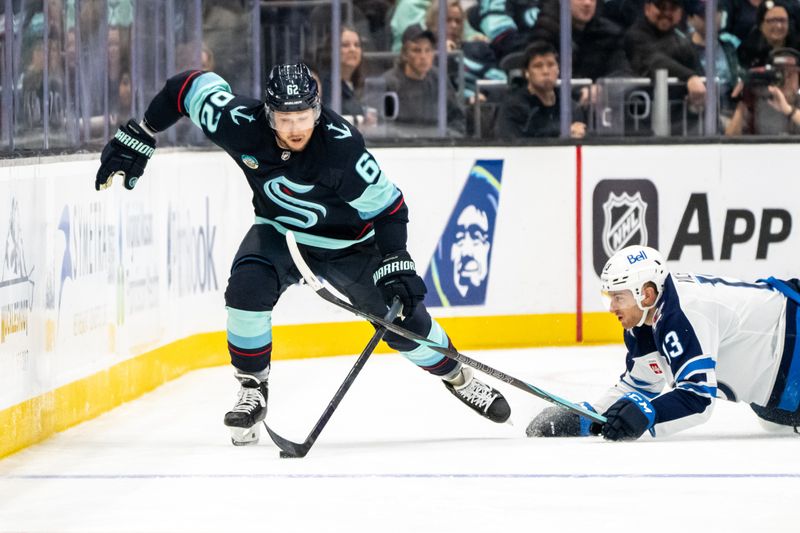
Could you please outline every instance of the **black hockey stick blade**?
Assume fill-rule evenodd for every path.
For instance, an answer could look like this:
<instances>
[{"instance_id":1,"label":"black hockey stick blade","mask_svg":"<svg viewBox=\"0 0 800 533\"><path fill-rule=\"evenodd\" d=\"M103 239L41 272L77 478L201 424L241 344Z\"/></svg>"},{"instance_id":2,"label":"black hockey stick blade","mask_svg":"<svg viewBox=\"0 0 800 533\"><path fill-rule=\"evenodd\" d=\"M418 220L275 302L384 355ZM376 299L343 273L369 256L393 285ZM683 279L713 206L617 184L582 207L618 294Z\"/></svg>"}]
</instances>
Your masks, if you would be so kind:
<instances>
[{"instance_id":1,"label":"black hockey stick blade","mask_svg":"<svg viewBox=\"0 0 800 533\"><path fill-rule=\"evenodd\" d=\"M471 367L508 384L598 423L603 424L607 421L605 417L570 401L566 400L528 383L511 376L473 359L459 352L451 347L443 347L424 337L393 323L359 309L330 292L320 281L309 267L302 256L292 231L287 231L286 238L288 248L294 262L306 283L321 297L329 302L388 330L394 333Z\"/></svg>"},{"instance_id":2,"label":"black hockey stick blade","mask_svg":"<svg viewBox=\"0 0 800 533\"><path fill-rule=\"evenodd\" d=\"M264 420L264 425L271 439L281 451L280 457L300 458L305 457L337 408L339 404L372 353L386 332L386 327L378 326L374 334L357 359L354 365L303 443L295 443L281 436L272 430ZM403 304L399 299L395 299L384 320L391 322L399 314Z\"/></svg>"}]
</instances>

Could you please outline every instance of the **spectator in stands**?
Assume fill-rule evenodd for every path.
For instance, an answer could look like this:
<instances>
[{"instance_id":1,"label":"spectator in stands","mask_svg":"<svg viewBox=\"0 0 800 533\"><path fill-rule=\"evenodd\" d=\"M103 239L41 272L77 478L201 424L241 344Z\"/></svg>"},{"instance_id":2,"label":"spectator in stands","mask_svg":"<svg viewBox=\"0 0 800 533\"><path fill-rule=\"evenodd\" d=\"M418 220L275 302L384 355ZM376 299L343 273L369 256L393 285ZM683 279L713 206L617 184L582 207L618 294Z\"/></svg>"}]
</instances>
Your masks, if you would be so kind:
<instances>
[{"instance_id":1,"label":"spectator in stands","mask_svg":"<svg viewBox=\"0 0 800 533\"><path fill-rule=\"evenodd\" d=\"M745 40L749 33L756 25L756 13L759 6L765 0L719 0L719 4L726 7L722 9L726 12L724 30L732 34L738 39L740 43Z\"/></svg>"},{"instance_id":2,"label":"spectator in stands","mask_svg":"<svg viewBox=\"0 0 800 533\"><path fill-rule=\"evenodd\" d=\"M532 43L525 51L525 76L528 85L512 88L511 92L500 108L496 129L498 137L507 138L532 137L557 137L560 133L560 117L561 105L559 93L556 89L559 72L558 56L555 47L550 43L539 41ZM570 130L571 138L584 138L586 131L586 122L583 112L574 102L569 102L572 106L573 120Z\"/></svg>"},{"instance_id":3,"label":"spectator in stands","mask_svg":"<svg viewBox=\"0 0 800 533\"><path fill-rule=\"evenodd\" d=\"M630 67L623 46L623 31L618 25L606 18L599 15L597 11L597 0L571 0L572 26L572 78L587 78L595 81L599 78L630 74ZM541 12L531 34L534 39L548 42L559 50L560 46L560 2L556 0L543 0ZM581 88L579 101L584 107L595 98L596 86Z\"/></svg>"},{"instance_id":4,"label":"spectator in stands","mask_svg":"<svg viewBox=\"0 0 800 533\"><path fill-rule=\"evenodd\" d=\"M377 121L377 114L375 110L369 110L363 105L362 98L364 86L364 75L362 69L362 47L360 35L353 27L343 25L341 29L340 42L341 110L340 114L358 128L363 130L375 125ZM330 46L325 46L318 55L316 64L322 73L321 93L325 106L331 106L331 59Z\"/></svg>"},{"instance_id":5,"label":"spectator in stands","mask_svg":"<svg viewBox=\"0 0 800 533\"><path fill-rule=\"evenodd\" d=\"M740 73L736 49L738 43L736 37L726 32L720 32L718 36L715 61L716 76L719 80L720 114L723 119L728 120L734 111L735 103L732 94L737 84ZM706 47L705 38L706 26L705 22L706 0L687 0L685 9L690 33L690 39L704 70L705 70L705 53ZM718 33L724 13L724 5L718 1L715 22Z\"/></svg>"},{"instance_id":6,"label":"spectator in stands","mask_svg":"<svg viewBox=\"0 0 800 533\"><path fill-rule=\"evenodd\" d=\"M797 68L800 63L800 51L790 48L775 49L768 62L771 68L757 67L746 76L744 90L735 112L725 131L726 135L740 135L744 134L767 135L794 134L800 133L800 116L798 92L800 85L800 75ZM760 74L754 76L754 71Z\"/></svg>"},{"instance_id":7,"label":"spectator in stands","mask_svg":"<svg viewBox=\"0 0 800 533\"><path fill-rule=\"evenodd\" d=\"M765 0L758 8L756 14L756 26L750 32L738 50L740 64L746 69L753 67L766 65L771 51L779 48L788 47L800 49L800 44L795 27L796 21L790 15L789 5L783 0Z\"/></svg>"},{"instance_id":8,"label":"spectator in stands","mask_svg":"<svg viewBox=\"0 0 800 533\"><path fill-rule=\"evenodd\" d=\"M704 105L706 90L705 83L701 78L703 71L700 61L690 40L678 27L683 17L683 0L647 0L644 5L644 17L636 21L625 34L625 50L633 70L636 75L654 78L657 70L665 69L670 77L675 77L686 83L686 87L670 91L670 99L683 98L687 93L690 113L688 120L695 121L699 120L699 112ZM681 130L683 109L673 106L673 114L671 122L675 132Z\"/></svg>"},{"instance_id":9,"label":"spectator in stands","mask_svg":"<svg viewBox=\"0 0 800 533\"><path fill-rule=\"evenodd\" d=\"M438 0L398 0L390 21L393 36L392 51L399 52L402 46L402 35L407 28L414 24L418 24L424 28L435 32L438 24L429 24L428 11L434 5L438 6ZM466 42L474 40L486 40L486 37L464 22L463 9L458 1L457 3L462 14L458 23L448 17L448 34L458 34L456 39L460 42ZM452 44L456 44L455 37Z\"/></svg>"},{"instance_id":10,"label":"spectator in stands","mask_svg":"<svg viewBox=\"0 0 800 533\"><path fill-rule=\"evenodd\" d=\"M416 23L405 30L403 37L403 44L398 64L384 74L387 90L398 94L399 107L394 126L394 133L400 136L435 136L438 115L437 111L438 79L433 69L433 61L436 38L432 32L424 29ZM463 134L465 130L465 116L452 88L448 82L447 87L447 124L449 135Z\"/></svg>"},{"instance_id":11,"label":"spectator in stands","mask_svg":"<svg viewBox=\"0 0 800 533\"><path fill-rule=\"evenodd\" d=\"M531 33L536 24L541 8L542 0L497 0L489 1L483 0L478 3L478 11L475 22L480 30L488 39L490 44L495 52L498 61L502 62L503 58L512 53L523 51L528 43L532 42Z\"/></svg>"},{"instance_id":12,"label":"spectator in stands","mask_svg":"<svg viewBox=\"0 0 800 533\"><path fill-rule=\"evenodd\" d=\"M460 86L459 74L461 67L459 62L463 63L464 76L462 98L471 104L475 102L476 98L483 99L481 95L477 95L476 86L477 80L495 80L507 82L507 74L499 68L493 51L486 41L484 36L468 41L464 41L465 14L459 0L447 0L448 13L446 19L446 26L447 34L446 39L448 52L462 51L463 56L457 57L448 56L448 71L451 83L456 90ZM438 37L438 21L439 5L437 0L430 5L426 14L425 25Z\"/></svg>"}]
</instances>

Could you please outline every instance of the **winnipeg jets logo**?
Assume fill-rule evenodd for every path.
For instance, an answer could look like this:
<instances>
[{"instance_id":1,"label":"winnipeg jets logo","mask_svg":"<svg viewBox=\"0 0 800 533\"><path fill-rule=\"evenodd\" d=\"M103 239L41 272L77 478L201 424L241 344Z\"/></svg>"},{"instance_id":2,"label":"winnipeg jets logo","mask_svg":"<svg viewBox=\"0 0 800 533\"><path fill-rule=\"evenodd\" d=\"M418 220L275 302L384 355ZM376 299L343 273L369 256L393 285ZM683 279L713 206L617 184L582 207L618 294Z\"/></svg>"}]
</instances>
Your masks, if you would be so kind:
<instances>
[{"instance_id":1,"label":"winnipeg jets logo","mask_svg":"<svg viewBox=\"0 0 800 533\"><path fill-rule=\"evenodd\" d=\"M346 125L342 124L340 128L336 126L332 123L326 125L328 131L334 130L340 134L333 137L336 139L343 139L347 138L352 137L352 133Z\"/></svg>"},{"instance_id":2,"label":"winnipeg jets logo","mask_svg":"<svg viewBox=\"0 0 800 533\"><path fill-rule=\"evenodd\" d=\"M604 218L602 237L603 248L608 257L612 256L618 251L626 246L638 244L647 246L648 240L647 229L644 221L647 209L647 204L642 198L639 191L632 195L625 193L618 195L610 193L607 201L603 204Z\"/></svg>"}]
</instances>

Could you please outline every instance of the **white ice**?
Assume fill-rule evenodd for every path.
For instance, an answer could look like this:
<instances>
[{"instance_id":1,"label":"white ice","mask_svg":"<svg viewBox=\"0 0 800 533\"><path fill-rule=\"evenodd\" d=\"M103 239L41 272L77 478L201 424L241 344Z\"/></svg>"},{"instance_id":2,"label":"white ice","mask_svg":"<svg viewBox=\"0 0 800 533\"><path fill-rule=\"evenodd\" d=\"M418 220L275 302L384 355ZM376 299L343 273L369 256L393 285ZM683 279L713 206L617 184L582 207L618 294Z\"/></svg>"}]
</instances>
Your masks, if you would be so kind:
<instances>
[{"instance_id":1,"label":"white ice","mask_svg":"<svg viewBox=\"0 0 800 533\"><path fill-rule=\"evenodd\" d=\"M547 403L527 393L488 379L505 393L511 403L513 424L496 425L470 412L437 381L397 355L375 355L366 366L306 459L281 459L265 432L257 446L232 447L221 416L233 404L238 386L227 366L193 372L113 411L0 461L0 532L346 532L663 531L800 531L800 436L771 434L763 430L747 405L719 402L709 423L662 441L645 438L633 443L609 443L598 438L526 439L525 425ZM623 346L469 352L473 357L550 392L577 401L590 400L614 382L624 368ZM352 365L354 357L274 362L271 379L268 422L278 433L301 443Z\"/></svg>"}]
</instances>

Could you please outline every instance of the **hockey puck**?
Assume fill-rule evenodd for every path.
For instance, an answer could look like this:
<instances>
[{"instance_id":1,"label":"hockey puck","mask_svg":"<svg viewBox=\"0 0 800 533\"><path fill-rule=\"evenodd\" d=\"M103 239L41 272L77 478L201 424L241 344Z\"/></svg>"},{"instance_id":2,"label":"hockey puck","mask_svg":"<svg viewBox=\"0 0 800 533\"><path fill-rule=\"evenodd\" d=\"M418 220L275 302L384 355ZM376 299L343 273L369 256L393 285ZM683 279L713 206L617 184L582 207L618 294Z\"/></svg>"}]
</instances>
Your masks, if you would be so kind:
<instances>
[{"instance_id":1,"label":"hockey puck","mask_svg":"<svg viewBox=\"0 0 800 533\"><path fill-rule=\"evenodd\" d=\"M280 451L279 453L279 457L282 458L297 458L296 456L288 453L284 451Z\"/></svg>"}]
</instances>

